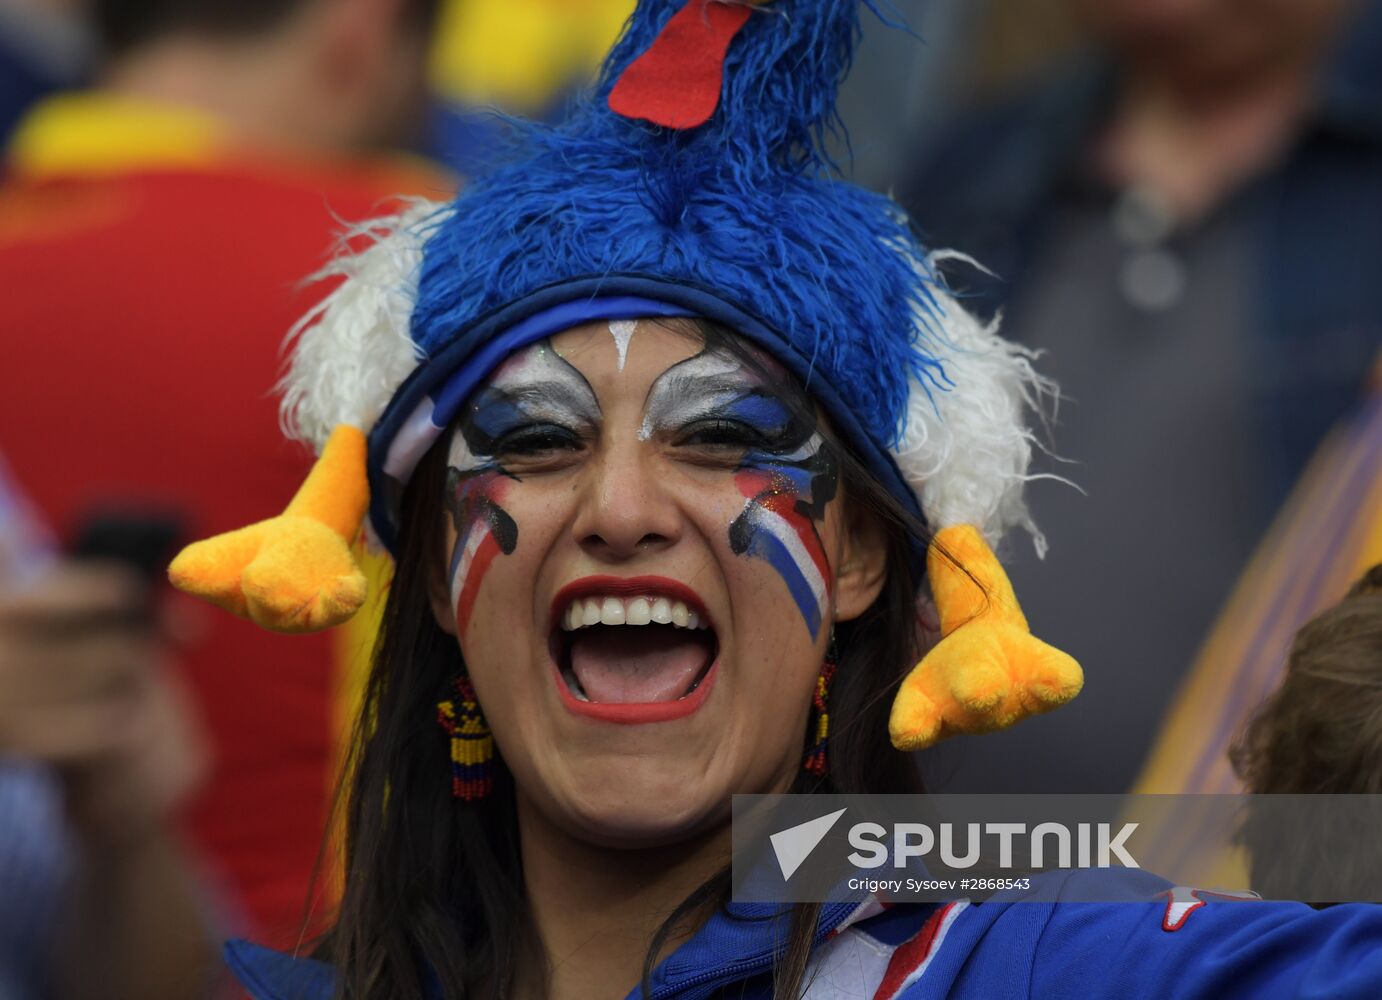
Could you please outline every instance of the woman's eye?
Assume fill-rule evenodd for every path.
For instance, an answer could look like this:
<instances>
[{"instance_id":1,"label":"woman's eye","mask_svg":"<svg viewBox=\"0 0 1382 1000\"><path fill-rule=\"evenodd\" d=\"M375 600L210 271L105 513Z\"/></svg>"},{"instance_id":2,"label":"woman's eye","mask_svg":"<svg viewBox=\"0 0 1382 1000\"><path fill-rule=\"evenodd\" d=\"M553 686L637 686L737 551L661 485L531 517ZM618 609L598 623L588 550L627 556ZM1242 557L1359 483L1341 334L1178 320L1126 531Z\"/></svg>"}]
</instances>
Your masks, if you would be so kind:
<instances>
[{"instance_id":1,"label":"woman's eye","mask_svg":"<svg viewBox=\"0 0 1382 1000\"><path fill-rule=\"evenodd\" d=\"M539 457L558 452L579 450L582 446L581 438L569 429L553 425L533 425L510 431L499 438L494 445L494 454L498 456L517 457Z\"/></svg>"},{"instance_id":2,"label":"woman's eye","mask_svg":"<svg viewBox=\"0 0 1382 1000\"><path fill-rule=\"evenodd\" d=\"M739 450L763 446L765 436L755 429L738 421L718 419L697 422L682 429L674 441L679 446Z\"/></svg>"}]
</instances>

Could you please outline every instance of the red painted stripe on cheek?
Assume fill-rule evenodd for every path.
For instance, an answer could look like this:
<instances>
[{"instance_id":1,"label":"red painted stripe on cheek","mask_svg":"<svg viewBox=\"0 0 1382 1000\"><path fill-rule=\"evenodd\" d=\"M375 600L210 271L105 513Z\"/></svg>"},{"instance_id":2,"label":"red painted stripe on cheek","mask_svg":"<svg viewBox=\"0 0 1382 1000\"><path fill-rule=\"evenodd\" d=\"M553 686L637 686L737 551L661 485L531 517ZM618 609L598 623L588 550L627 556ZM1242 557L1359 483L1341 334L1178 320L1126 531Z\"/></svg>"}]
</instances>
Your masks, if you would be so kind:
<instances>
[{"instance_id":1,"label":"red painted stripe on cheek","mask_svg":"<svg viewBox=\"0 0 1382 1000\"><path fill-rule=\"evenodd\" d=\"M458 632L463 636L467 629L481 585L494 559L501 552L498 543L488 528L484 528L485 536L474 554L468 572L457 601L456 616Z\"/></svg>"},{"instance_id":2,"label":"red painted stripe on cheek","mask_svg":"<svg viewBox=\"0 0 1382 1000\"><path fill-rule=\"evenodd\" d=\"M471 522L471 531L484 531L484 536L469 564L466 577L457 599L456 618L458 633L464 636L480 588L495 557L502 551L491 529L477 518ZM458 501L470 505L481 498L496 506L508 493L511 481L496 470L476 477L465 483L458 492ZM464 540L458 540L458 544L464 544Z\"/></svg>"},{"instance_id":3,"label":"red painted stripe on cheek","mask_svg":"<svg viewBox=\"0 0 1382 1000\"><path fill-rule=\"evenodd\" d=\"M829 564L817 531L810 518L796 509L797 498L793 493L769 494L760 502L760 506L780 516L795 531L824 581L828 594L833 588L833 580Z\"/></svg>"},{"instance_id":4,"label":"red painted stripe on cheek","mask_svg":"<svg viewBox=\"0 0 1382 1000\"><path fill-rule=\"evenodd\" d=\"M744 497L751 498L771 489L773 485L773 474L765 471L754 469L745 469L735 472L734 479L737 486Z\"/></svg>"}]
</instances>

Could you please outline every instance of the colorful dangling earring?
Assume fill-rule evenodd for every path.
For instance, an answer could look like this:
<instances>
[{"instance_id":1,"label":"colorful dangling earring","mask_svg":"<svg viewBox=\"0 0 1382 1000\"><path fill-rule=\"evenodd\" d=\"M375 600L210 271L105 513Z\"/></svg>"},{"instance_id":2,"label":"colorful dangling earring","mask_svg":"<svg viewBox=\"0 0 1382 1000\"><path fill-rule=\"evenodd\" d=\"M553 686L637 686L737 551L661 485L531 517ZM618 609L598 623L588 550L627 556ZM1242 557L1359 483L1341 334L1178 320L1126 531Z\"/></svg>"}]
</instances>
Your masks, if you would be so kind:
<instances>
[{"instance_id":1,"label":"colorful dangling earring","mask_svg":"<svg viewBox=\"0 0 1382 1000\"><path fill-rule=\"evenodd\" d=\"M463 675L455 680L456 698L438 703L438 721L442 728L450 737L450 755L452 763L452 790L455 797L469 802L486 796L492 790L494 745L492 734L485 721L469 678Z\"/></svg>"},{"instance_id":2,"label":"colorful dangling earring","mask_svg":"<svg viewBox=\"0 0 1382 1000\"><path fill-rule=\"evenodd\" d=\"M829 729L828 697L829 689L836 667L836 655L833 631L829 649L818 676L813 701L815 720L815 736L814 743L804 762L804 769L819 777L825 775L827 768L827 749Z\"/></svg>"}]
</instances>

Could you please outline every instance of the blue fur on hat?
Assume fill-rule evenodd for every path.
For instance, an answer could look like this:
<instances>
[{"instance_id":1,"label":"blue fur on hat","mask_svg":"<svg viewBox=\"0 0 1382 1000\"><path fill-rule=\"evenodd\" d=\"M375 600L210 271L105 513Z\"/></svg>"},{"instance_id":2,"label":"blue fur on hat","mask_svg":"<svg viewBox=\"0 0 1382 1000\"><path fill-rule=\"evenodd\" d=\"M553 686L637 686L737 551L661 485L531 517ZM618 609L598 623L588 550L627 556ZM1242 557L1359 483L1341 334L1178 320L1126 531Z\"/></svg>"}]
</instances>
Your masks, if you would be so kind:
<instances>
[{"instance_id":1,"label":"blue fur on hat","mask_svg":"<svg viewBox=\"0 0 1382 1000\"><path fill-rule=\"evenodd\" d=\"M608 93L626 66L645 51L685 0L641 0L594 93L558 128L518 122L515 154L470 183L440 219L425 245L410 336L426 361L395 398L371 441L373 477L392 437L420 397L474 357L502 328L564 298L631 295L664 300L729 324L765 347L807 384L866 461L913 511L917 502L886 452L899 438L911 381L942 386L945 378L917 320L934 310L930 268L900 209L890 200L836 178L823 150L825 135L838 126L835 98L858 41L860 9L852 0L780 0L755 9L727 52L720 105L707 125L681 132L618 116L607 107Z\"/></svg>"}]
</instances>

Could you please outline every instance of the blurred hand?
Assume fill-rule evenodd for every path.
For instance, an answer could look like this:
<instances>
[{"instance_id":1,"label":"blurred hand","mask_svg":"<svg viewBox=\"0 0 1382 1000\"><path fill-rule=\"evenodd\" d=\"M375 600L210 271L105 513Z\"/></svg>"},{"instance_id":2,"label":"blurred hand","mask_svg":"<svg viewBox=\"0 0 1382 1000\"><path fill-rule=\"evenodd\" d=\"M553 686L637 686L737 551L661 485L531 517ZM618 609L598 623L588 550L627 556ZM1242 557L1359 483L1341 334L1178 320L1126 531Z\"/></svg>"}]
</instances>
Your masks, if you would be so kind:
<instances>
[{"instance_id":1,"label":"blurred hand","mask_svg":"<svg viewBox=\"0 0 1382 1000\"><path fill-rule=\"evenodd\" d=\"M166 645L147 615L148 593L141 582L118 567L68 563L56 567L33 586L0 594L0 750L51 765L64 782L71 821L80 837L113 847L155 829L198 780L206 767L206 751L168 667Z\"/></svg>"}]
</instances>

